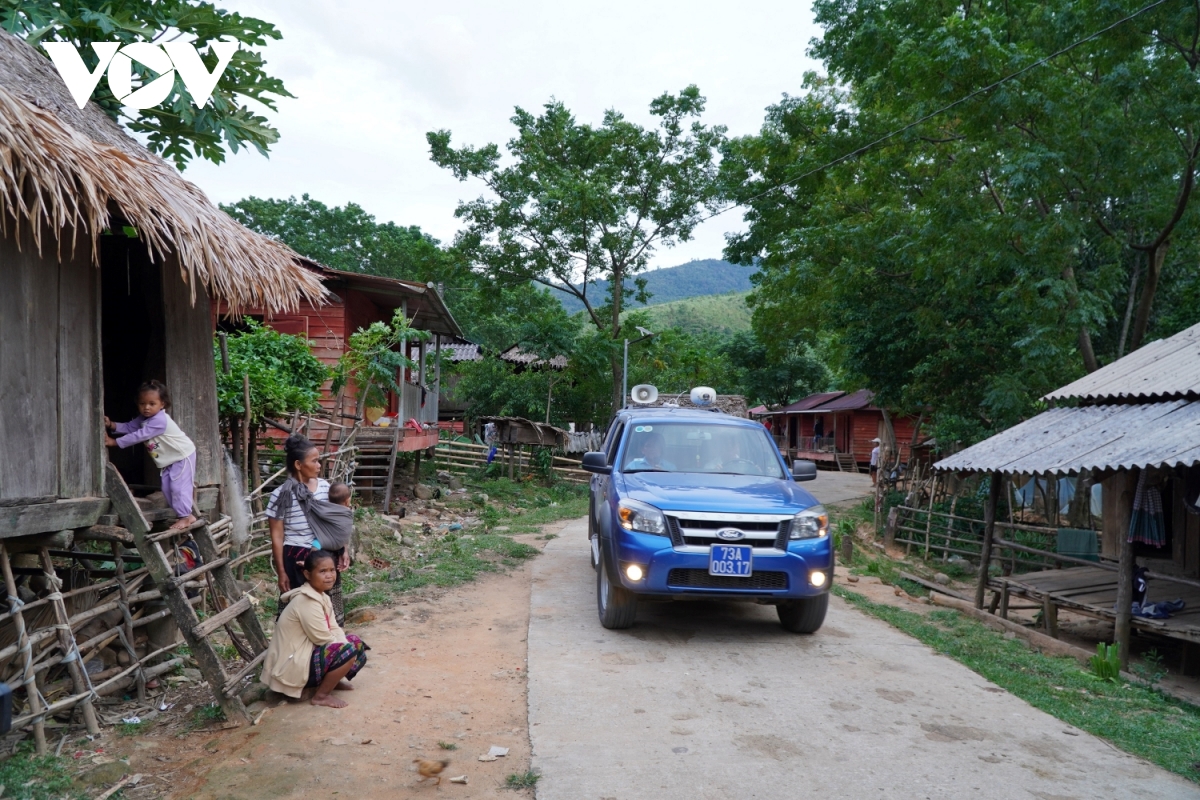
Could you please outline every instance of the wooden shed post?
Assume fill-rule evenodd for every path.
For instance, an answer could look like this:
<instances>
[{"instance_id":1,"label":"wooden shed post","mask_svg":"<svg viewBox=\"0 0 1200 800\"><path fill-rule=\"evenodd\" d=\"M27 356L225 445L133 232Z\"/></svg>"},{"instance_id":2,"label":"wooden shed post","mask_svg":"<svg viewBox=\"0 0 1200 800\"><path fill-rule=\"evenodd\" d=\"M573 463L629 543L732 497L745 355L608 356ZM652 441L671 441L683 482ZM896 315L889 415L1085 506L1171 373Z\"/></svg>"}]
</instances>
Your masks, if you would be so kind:
<instances>
[{"instance_id":1,"label":"wooden shed post","mask_svg":"<svg viewBox=\"0 0 1200 800\"><path fill-rule=\"evenodd\" d=\"M999 472L992 472L988 499L985 509L984 526L979 569L979 580L976 588L975 605L976 609L982 609L989 578L989 569L992 545L994 535L996 514L1001 485L1001 476Z\"/></svg>"},{"instance_id":2,"label":"wooden shed post","mask_svg":"<svg viewBox=\"0 0 1200 800\"><path fill-rule=\"evenodd\" d=\"M1132 518L1120 532L1120 547L1117 579L1116 612L1114 639L1117 644L1121 670L1127 669L1129 653L1132 607L1134 558L1133 545L1129 538L1129 527ZM1130 473L1135 486L1138 475Z\"/></svg>"}]
</instances>

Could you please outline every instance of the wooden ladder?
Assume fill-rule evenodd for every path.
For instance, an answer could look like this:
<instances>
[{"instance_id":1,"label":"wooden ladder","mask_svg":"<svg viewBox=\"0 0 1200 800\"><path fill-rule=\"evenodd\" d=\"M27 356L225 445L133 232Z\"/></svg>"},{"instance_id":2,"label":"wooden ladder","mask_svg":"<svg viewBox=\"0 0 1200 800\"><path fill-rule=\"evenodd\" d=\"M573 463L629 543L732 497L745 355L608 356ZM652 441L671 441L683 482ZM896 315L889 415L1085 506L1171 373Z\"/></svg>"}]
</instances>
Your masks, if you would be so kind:
<instances>
[{"instance_id":1,"label":"wooden ladder","mask_svg":"<svg viewBox=\"0 0 1200 800\"><path fill-rule=\"evenodd\" d=\"M133 534L136 546L201 671L229 722L249 722L250 718L238 694L238 687L265 659L268 642L249 598L237 588L229 557L221 557L205 520L201 519L187 529L153 533L123 478L112 464L106 466L106 488L108 496L125 527ZM256 656L234 675L227 675L208 636L234 621L238 622ZM186 594L185 584L211 573L219 596L213 600L224 609L201 622ZM164 543L170 545L173 538L190 536L196 543L204 564L178 576L163 548Z\"/></svg>"},{"instance_id":2,"label":"wooden ladder","mask_svg":"<svg viewBox=\"0 0 1200 800\"><path fill-rule=\"evenodd\" d=\"M853 454L845 453L835 453L834 456L840 471L853 472L857 472L858 470Z\"/></svg>"}]
</instances>

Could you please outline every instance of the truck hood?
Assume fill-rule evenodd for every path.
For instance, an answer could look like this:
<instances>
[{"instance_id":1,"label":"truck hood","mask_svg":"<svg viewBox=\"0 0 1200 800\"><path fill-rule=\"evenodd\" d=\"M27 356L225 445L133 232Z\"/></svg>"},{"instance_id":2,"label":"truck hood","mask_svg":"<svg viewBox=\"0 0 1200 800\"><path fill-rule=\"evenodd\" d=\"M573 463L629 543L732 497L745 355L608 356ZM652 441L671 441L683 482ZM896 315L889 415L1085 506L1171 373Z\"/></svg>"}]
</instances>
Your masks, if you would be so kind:
<instances>
[{"instance_id":1,"label":"truck hood","mask_svg":"<svg viewBox=\"0 0 1200 800\"><path fill-rule=\"evenodd\" d=\"M620 476L624 484L623 495L649 504L665 511L704 511L709 512L781 514L796 513L817 503L816 499L793 481L746 475L720 475L693 473L639 472Z\"/></svg>"}]
</instances>

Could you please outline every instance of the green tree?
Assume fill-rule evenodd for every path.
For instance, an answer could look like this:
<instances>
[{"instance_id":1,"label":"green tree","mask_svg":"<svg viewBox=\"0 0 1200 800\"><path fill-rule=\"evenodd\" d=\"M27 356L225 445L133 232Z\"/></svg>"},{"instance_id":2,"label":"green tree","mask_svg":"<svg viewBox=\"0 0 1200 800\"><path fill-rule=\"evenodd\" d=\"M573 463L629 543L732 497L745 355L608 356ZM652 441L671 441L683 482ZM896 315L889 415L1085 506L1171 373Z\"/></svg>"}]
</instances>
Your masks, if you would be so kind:
<instances>
[{"instance_id":1,"label":"green tree","mask_svg":"<svg viewBox=\"0 0 1200 800\"><path fill-rule=\"evenodd\" d=\"M720 350L731 367L739 393L744 394L751 406L762 404L772 406L785 405L813 393L829 390L832 378L830 371L813 346L799 339L792 339L781 342L764 341L752 332L738 332L720 345Z\"/></svg>"},{"instance_id":2,"label":"green tree","mask_svg":"<svg viewBox=\"0 0 1200 800\"><path fill-rule=\"evenodd\" d=\"M648 129L631 122L615 110L608 111L599 127L579 123L561 102L549 102L540 117L518 108L511 120L518 131L506 147L513 163L502 167L500 149L496 146L452 148L450 131L428 133L433 162L450 170L458 179L480 178L494 197L462 203L455 213L468 223L457 243L494 276L507 282L538 283L564 289L583 303L585 316L595 328L607 335L611 407L620 407L620 360L614 342L619 338L626 279L632 279L638 301L646 299L643 273L655 248L687 240L704 212L716 202L714 151L723 139L724 127L703 125L699 120L706 102L694 85L676 95L665 94L651 102L650 113L658 119L658 128ZM590 283L606 279L609 288L602 303L587 295Z\"/></svg>"},{"instance_id":3,"label":"green tree","mask_svg":"<svg viewBox=\"0 0 1200 800\"><path fill-rule=\"evenodd\" d=\"M235 461L241 464L243 441L257 442L257 435L265 420L285 417L295 412L311 412L317 410L322 385L332 377L332 372L312 354L309 344L303 337L281 333L248 318L243 329L227 335L228 372L223 361L219 338L214 340L214 357L216 365L218 412L224 426L229 430ZM244 380L247 376L250 390L249 431L244 428L247 415Z\"/></svg>"},{"instance_id":4,"label":"green tree","mask_svg":"<svg viewBox=\"0 0 1200 800\"><path fill-rule=\"evenodd\" d=\"M1196 8L1167 4L847 161L821 166L1118 20L1137 6L1133 2L986 2L965 4L820 0L813 6L825 32L810 52L824 61L830 77L807 76L804 94L771 106L760 134L728 143L722 167L729 198L746 204L749 231L732 238L727 253L742 264L762 257L754 300L756 329L812 341L821 332L828 336L833 364L848 380L877 390L880 401L899 411L933 406L938 438L971 440L1034 412L1039 395L1138 346L1151 335L1167 335L1199 318L1172 305L1196 295L1197 221L1192 201L1200 139Z\"/></svg>"},{"instance_id":5,"label":"green tree","mask_svg":"<svg viewBox=\"0 0 1200 800\"><path fill-rule=\"evenodd\" d=\"M400 376L403 369L415 370L419 365L404 355L405 345L411 341L426 341L430 333L411 328L402 309L396 309L390 323L376 321L350 335L347 348L339 360L331 390L335 393L352 383L356 391L358 416L366 406L382 407L386 405L385 392L401 393Z\"/></svg>"},{"instance_id":6,"label":"green tree","mask_svg":"<svg viewBox=\"0 0 1200 800\"><path fill-rule=\"evenodd\" d=\"M292 97L281 81L267 73L265 60L253 48L263 47L269 39L281 39L280 31L266 21L217 8L211 3L194 0L124 0L118 3L107 0L0 0L0 27L36 45L44 41L66 41L75 44L90 71L97 67L97 57L89 45L94 42L189 41L196 46L207 69L212 70L217 58L206 49L209 42L232 39L244 46L237 50L204 108L197 108L182 81L177 75L173 92L160 106L137 111L123 108L102 79L92 96L104 111L143 140L152 151L172 160L181 171L194 156L218 163L224 162L226 147L233 152L250 145L264 155L280 136L264 117L244 105L247 98L274 110L277 98ZM135 61L134 89L157 76Z\"/></svg>"},{"instance_id":7,"label":"green tree","mask_svg":"<svg viewBox=\"0 0 1200 800\"><path fill-rule=\"evenodd\" d=\"M305 194L299 199L292 197L285 200L249 197L232 204L222 205L223 210L246 227L282 241L302 255L331 268L422 282L459 281L471 275L461 259L440 246L439 241L414 226L403 227L391 222L382 223L356 203L331 207Z\"/></svg>"}]
</instances>

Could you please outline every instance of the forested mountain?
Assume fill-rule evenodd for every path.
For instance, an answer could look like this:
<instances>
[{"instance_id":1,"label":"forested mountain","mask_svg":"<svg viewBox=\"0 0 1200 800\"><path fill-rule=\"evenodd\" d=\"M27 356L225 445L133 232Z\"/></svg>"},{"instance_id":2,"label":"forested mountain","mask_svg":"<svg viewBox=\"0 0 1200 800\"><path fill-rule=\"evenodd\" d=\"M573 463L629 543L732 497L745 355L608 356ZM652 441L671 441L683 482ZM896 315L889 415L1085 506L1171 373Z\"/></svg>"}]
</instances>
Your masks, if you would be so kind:
<instances>
[{"instance_id":1,"label":"forested mountain","mask_svg":"<svg viewBox=\"0 0 1200 800\"><path fill-rule=\"evenodd\" d=\"M641 273L647 282L647 290L651 296L647 305L651 306L692 297L723 294L734 292L745 292L751 290L750 275L754 272L753 268L735 265L722 260L706 259L692 261L678 266ZM607 295L607 281L600 281L590 285L587 292L589 300L595 306L602 305ZM583 309L583 304L574 297L561 292L556 292L569 314ZM632 279L626 279L626 308L641 307L632 300L634 285Z\"/></svg>"},{"instance_id":2,"label":"forested mountain","mask_svg":"<svg viewBox=\"0 0 1200 800\"><path fill-rule=\"evenodd\" d=\"M727 336L742 332L749 332L751 328L751 310L746 304L747 292L735 292L726 294L715 294L698 296L642 307L638 309L647 316L649 328L658 332L667 328L676 328L688 334L697 335L712 333Z\"/></svg>"}]
</instances>

